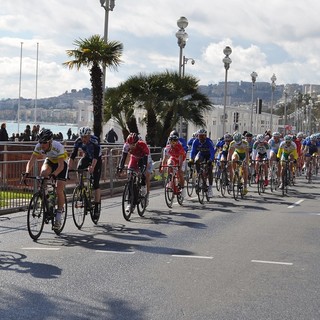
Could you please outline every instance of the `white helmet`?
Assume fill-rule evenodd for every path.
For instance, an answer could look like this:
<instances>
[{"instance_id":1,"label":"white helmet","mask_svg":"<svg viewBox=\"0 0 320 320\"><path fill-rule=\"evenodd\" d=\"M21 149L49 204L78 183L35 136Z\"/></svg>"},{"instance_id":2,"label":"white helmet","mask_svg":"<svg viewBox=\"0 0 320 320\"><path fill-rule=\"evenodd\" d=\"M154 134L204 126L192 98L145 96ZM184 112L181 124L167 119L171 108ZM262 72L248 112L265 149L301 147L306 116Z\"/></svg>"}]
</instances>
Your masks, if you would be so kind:
<instances>
[{"instance_id":1,"label":"white helmet","mask_svg":"<svg viewBox=\"0 0 320 320\"><path fill-rule=\"evenodd\" d=\"M79 133L81 137L89 135L91 135L92 131L90 127L81 127L79 131Z\"/></svg>"},{"instance_id":2,"label":"white helmet","mask_svg":"<svg viewBox=\"0 0 320 320\"><path fill-rule=\"evenodd\" d=\"M262 134L258 134L256 138L257 138L257 141L261 143L265 141L264 135Z\"/></svg>"}]
</instances>

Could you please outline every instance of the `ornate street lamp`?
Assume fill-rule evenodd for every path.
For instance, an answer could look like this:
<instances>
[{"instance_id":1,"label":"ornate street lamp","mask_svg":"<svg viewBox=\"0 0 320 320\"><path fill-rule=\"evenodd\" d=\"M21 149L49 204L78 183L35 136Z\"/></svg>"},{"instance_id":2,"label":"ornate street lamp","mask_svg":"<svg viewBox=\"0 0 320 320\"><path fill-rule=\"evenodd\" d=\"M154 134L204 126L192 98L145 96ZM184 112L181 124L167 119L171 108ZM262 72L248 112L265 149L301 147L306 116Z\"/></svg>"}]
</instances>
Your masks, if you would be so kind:
<instances>
[{"instance_id":1,"label":"ornate street lamp","mask_svg":"<svg viewBox=\"0 0 320 320\"><path fill-rule=\"evenodd\" d=\"M285 96L284 107L284 133L286 136L287 130L287 102L288 92L288 88L289 87L285 86L284 91L284 98Z\"/></svg>"},{"instance_id":2,"label":"ornate street lamp","mask_svg":"<svg viewBox=\"0 0 320 320\"><path fill-rule=\"evenodd\" d=\"M187 18L183 17L180 17L177 21L177 25L179 29L176 33L176 36L178 40L178 45L180 49L179 60L179 75L181 78L182 72L182 66L184 65L183 56L183 49L185 46L188 39L188 35L185 31L185 29L188 25L188 21Z\"/></svg>"},{"instance_id":3,"label":"ornate street lamp","mask_svg":"<svg viewBox=\"0 0 320 320\"><path fill-rule=\"evenodd\" d=\"M250 74L252 81L252 104L251 109L250 126L250 131L252 134L253 130L253 118L254 102L254 88L256 80L256 79L258 76L258 74L254 71Z\"/></svg>"},{"instance_id":4,"label":"ornate street lamp","mask_svg":"<svg viewBox=\"0 0 320 320\"><path fill-rule=\"evenodd\" d=\"M231 55L232 51L231 47L227 46L226 46L223 51L223 52L225 56L222 61L223 61L225 70L225 75L224 94L224 99L223 118L223 136L226 132L226 109L227 91L227 77L228 71L232 62L231 58L229 56Z\"/></svg>"},{"instance_id":5,"label":"ornate street lamp","mask_svg":"<svg viewBox=\"0 0 320 320\"><path fill-rule=\"evenodd\" d=\"M274 92L276 87L276 83L275 82L277 79L274 73L271 78L271 87L272 91L271 100L271 105L270 122L270 126L271 134L273 131L273 115L274 99Z\"/></svg>"},{"instance_id":6,"label":"ornate street lamp","mask_svg":"<svg viewBox=\"0 0 320 320\"><path fill-rule=\"evenodd\" d=\"M108 25L109 15L109 11L113 11L113 10L115 6L115 0L100 0L101 7L103 7L105 11L105 16L104 35L104 42L107 43L108 39ZM104 96L106 85L106 67L104 64L103 69L103 77L102 82L103 92L103 96Z\"/></svg>"}]
</instances>

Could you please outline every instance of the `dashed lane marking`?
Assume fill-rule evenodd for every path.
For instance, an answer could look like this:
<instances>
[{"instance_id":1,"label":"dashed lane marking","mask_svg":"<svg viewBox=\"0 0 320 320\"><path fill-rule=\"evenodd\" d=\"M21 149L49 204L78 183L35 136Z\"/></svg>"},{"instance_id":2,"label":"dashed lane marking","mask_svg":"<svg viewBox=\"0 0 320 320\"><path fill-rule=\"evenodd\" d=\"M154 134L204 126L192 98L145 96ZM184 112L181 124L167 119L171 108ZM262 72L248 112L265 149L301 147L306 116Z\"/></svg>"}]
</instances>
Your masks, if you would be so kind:
<instances>
[{"instance_id":1,"label":"dashed lane marking","mask_svg":"<svg viewBox=\"0 0 320 320\"><path fill-rule=\"evenodd\" d=\"M294 264L292 263L285 262L271 261L255 260L251 260L251 262L256 263L272 264L281 265L286 265L290 266Z\"/></svg>"},{"instance_id":2,"label":"dashed lane marking","mask_svg":"<svg viewBox=\"0 0 320 320\"><path fill-rule=\"evenodd\" d=\"M133 251L119 251L103 250L95 250L95 252L105 253L109 253L122 254L135 254L135 252Z\"/></svg>"},{"instance_id":3,"label":"dashed lane marking","mask_svg":"<svg viewBox=\"0 0 320 320\"><path fill-rule=\"evenodd\" d=\"M293 208L303 202L305 199L302 199L289 206L287 207L289 208Z\"/></svg>"},{"instance_id":4,"label":"dashed lane marking","mask_svg":"<svg viewBox=\"0 0 320 320\"><path fill-rule=\"evenodd\" d=\"M185 258L201 259L213 259L213 257L211 256L198 256L182 255L172 255L172 257Z\"/></svg>"},{"instance_id":5,"label":"dashed lane marking","mask_svg":"<svg viewBox=\"0 0 320 320\"><path fill-rule=\"evenodd\" d=\"M37 250L52 251L56 251L62 249L60 248L53 248L37 247L22 247L23 250Z\"/></svg>"}]
</instances>

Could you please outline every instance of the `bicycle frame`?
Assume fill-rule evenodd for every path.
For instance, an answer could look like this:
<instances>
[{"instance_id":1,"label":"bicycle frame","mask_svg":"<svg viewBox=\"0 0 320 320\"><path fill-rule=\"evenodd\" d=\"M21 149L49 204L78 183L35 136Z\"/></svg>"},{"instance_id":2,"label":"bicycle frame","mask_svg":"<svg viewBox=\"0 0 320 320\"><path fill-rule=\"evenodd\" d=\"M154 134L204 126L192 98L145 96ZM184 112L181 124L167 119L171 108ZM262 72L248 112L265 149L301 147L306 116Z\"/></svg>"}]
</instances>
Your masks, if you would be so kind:
<instances>
[{"instance_id":1,"label":"bicycle frame","mask_svg":"<svg viewBox=\"0 0 320 320\"><path fill-rule=\"evenodd\" d=\"M173 208L172 207L175 195L180 206L183 204L183 198L181 194L181 188L179 184L179 179L178 174L179 166L166 165L162 168L167 168L168 172L167 179L166 177L165 192L165 199L166 203L169 208Z\"/></svg>"},{"instance_id":2,"label":"bicycle frame","mask_svg":"<svg viewBox=\"0 0 320 320\"><path fill-rule=\"evenodd\" d=\"M196 192L198 196L199 203L202 204L204 203L204 197L206 197L206 200L209 201L210 199L208 195L208 186L207 181L209 173L208 174L209 167L207 162L205 161L206 162L202 162L198 165L200 166L199 171L197 175L197 183Z\"/></svg>"}]
</instances>

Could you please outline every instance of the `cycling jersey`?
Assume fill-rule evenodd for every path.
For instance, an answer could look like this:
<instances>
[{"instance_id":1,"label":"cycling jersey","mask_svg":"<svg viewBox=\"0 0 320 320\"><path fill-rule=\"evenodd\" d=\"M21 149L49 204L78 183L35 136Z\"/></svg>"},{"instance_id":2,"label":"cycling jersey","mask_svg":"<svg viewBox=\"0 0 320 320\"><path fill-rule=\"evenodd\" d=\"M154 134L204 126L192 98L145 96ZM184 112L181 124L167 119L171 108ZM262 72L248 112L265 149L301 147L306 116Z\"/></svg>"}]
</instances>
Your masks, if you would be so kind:
<instances>
[{"instance_id":1,"label":"cycling jersey","mask_svg":"<svg viewBox=\"0 0 320 320\"><path fill-rule=\"evenodd\" d=\"M130 154L130 158L129 162L128 167L129 168L136 170L138 170L138 168L144 166L142 165L147 166L150 153L149 147L147 145L144 141L140 140L138 140L135 145L134 148L130 149L130 145L126 142L123 147L123 155L121 161L120 160L121 166L125 162L127 155Z\"/></svg>"},{"instance_id":2,"label":"cycling jersey","mask_svg":"<svg viewBox=\"0 0 320 320\"><path fill-rule=\"evenodd\" d=\"M65 162L68 157L68 155L64 147L60 142L53 140L51 144L50 150L46 151L42 150L41 145L40 143L37 143L33 152L33 154L37 156L42 155L46 156L46 160L47 159L54 164L57 164L59 159L63 158Z\"/></svg>"},{"instance_id":3,"label":"cycling jersey","mask_svg":"<svg viewBox=\"0 0 320 320\"><path fill-rule=\"evenodd\" d=\"M194 160L196 156L196 155L201 158L208 160L213 161L214 159L215 152L214 145L211 139L207 137L203 143L201 143L199 139L197 139L193 142L191 151L190 158Z\"/></svg>"},{"instance_id":4,"label":"cycling jersey","mask_svg":"<svg viewBox=\"0 0 320 320\"><path fill-rule=\"evenodd\" d=\"M252 160L256 160L258 156L260 158L265 158L269 159L270 147L268 143L268 142L265 141L261 143L262 142L256 141L253 146L252 156Z\"/></svg>"},{"instance_id":5,"label":"cycling jersey","mask_svg":"<svg viewBox=\"0 0 320 320\"><path fill-rule=\"evenodd\" d=\"M234 140L230 143L229 150L233 150L234 148L234 152L238 154L240 160L244 160L245 159L247 150L249 150L249 146L247 141L246 140L242 140L240 144L237 144Z\"/></svg>"},{"instance_id":6,"label":"cycling jersey","mask_svg":"<svg viewBox=\"0 0 320 320\"><path fill-rule=\"evenodd\" d=\"M282 160L288 160L290 154L291 154L296 161L298 159L298 155L296 145L295 143L291 141L290 145L287 145L286 141L282 141L279 147L278 153L277 154L277 158L278 158Z\"/></svg>"},{"instance_id":7,"label":"cycling jersey","mask_svg":"<svg viewBox=\"0 0 320 320\"><path fill-rule=\"evenodd\" d=\"M74 160L78 153L79 148L80 149L85 153L85 157L89 158L91 160L100 158L102 154L102 151L97 137L93 136L91 136L89 141L87 144L83 143L81 137L77 138L74 144L73 152L72 153L70 157L70 158Z\"/></svg>"},{"instance_id":8,"label":"cycling jersey","mask_svg":"<svg viewBox=\"0 0 320 320\"><path fill-rule=\"evenodd\" d=\"M180 143L175 143L177 144L171 145L170 144L166 146L164 152L165 156L167 156L173 159L174 160L179 160L180 156L182 158L182 162L184 159L185 161L186 155L185 151L183 147Z\"/></svg>"},{"instance_id":9,"label":"cycling jersey","mask_svg":"<svg viewBox=\"0 0 320 320\"><path fill-rule=\"evenodd\" d=\"M272 152L274 152L276 155L278 152L278 150L281 142L282 142L280 138L277 143L274 138L271 138L268 142L269 145Z\"/></svg>"},{"instance_id":10,"label":"cycling jersey","mask_svg":"<svg viewBox=\"0 0 320 320\"><path fill-rule=\"evenodd\" d=\"M317 142L313 142L310 140L308 140L305 145L305 147L307 151L305 155L308 156L309 156L315 153L318 153L318 147Z\"/></svg>"}]
</instances>

